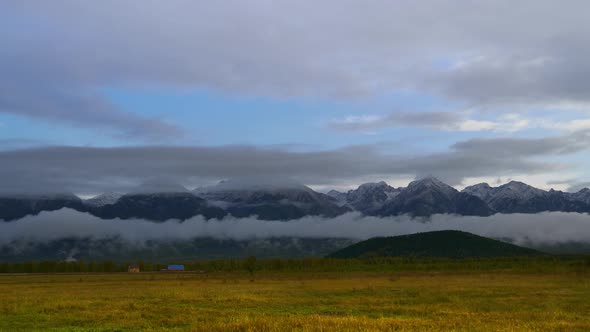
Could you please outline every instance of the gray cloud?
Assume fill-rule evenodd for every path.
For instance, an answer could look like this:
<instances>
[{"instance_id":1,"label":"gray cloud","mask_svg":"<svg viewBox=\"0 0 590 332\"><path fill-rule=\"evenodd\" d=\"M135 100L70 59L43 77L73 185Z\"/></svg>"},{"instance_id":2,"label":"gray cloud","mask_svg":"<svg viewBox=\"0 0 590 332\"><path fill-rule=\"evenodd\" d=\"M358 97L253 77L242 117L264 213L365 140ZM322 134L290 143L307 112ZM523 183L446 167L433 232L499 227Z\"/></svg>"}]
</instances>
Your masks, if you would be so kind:
<instances>
[{"instance_id":1,"label":"gray cloud","mask_svg":"<svg viewBox=\"0 0 590 332\"><path fill-rule=\"evenodd\" d=\"M588 149L587 144L590 140L590 131L580 131L569 135L540 138L505 138L483 139L473 139L455 143L452 147L456 150L461 152L480 151L499 157L526 156L561 155L569 154Z\"/></svg>"},{"instance_id":2,"label":"gray cloud","mask_svg":"<svg viewBox=\"0 0 590 332\"><path fill-rule=\"evenodd\" d=\"M160 120L148 119L123 112L110 105L99 92L102 87L157 87L206 88L235 93L286 97L308 95L347 97L408 89L431 93L479 104L589 102L585 87L590 85L590 67L587 62L590 46L587 32L590 28L586 15L590 8L588 1L576 0L565 3L543 0L478 2L448 0L427 2L397 1L372 1L361 5L355 1L330 1L316 2L255 0L218 3L178 0L159 2L105 0L86 3L69 0L60 0L43 3L25 0L4 3L0 19L2 26L0 30L0 111L61 121L77 125L111 127L130 135L168 135L177 129Z\"/></svg>"},{"instance_id":3,"label":"gray cloud","mask_svg":"<svg viewBox=\"0 0 590 332\"><path fill-rule=\"evenodd\" d=\"M184 129L160 119L148 118L120 110L103 96L85 91L75 91L71 92L59 91L51 87L42 86L36 87L26 83L21 87L15 86L13 81L10 87L4 88L0 77L0 112L14 114L36 118L56 123L65 123L76 127L91 128L97 128L103 131L112 132L111 135L121 138L136 138L152 141L165 140L184 137Z\"/></svg>"},{"instance_id":4,"label":"gray cloud","mask_svg":"<svg viewBox=\"0 0 590 332\"><path fill-rule=\"evenodd\" d=\"M74 237L96 239L118 237L129 242L140 243L149 240L184 240L199 237L209 237L242 240L274 237L337 238L348 238L362 240L377 236L391 236L438 230L461 230L488 237L510 239L518 244L548 245L571 242L579 242L590 243L590 215L586 214L555 212L551 213L496 215L489 217L471 217L448 215L436 215L427 220L412 219L406 216L382 218L372 217L363 217L356 213L350 213L334 218L308 217L287 222L277 221L263 221L252 218L230 218L207 221L200 217L195 217L183 222L171 220L163 223L156 223L143 220L102 220L93 216L67 209L52 212L44 212L37 216L29 216L14 222L0 224L0 244L6 244L16 240L48 241Z\"/></svg>"},{"instance_id":5,"label":"gray cloud","mask_svg":"<svg viewBox=\"0 0 590 332\"><path fill-rule=\"evenodd\" d=\"M551 180L547 181L547 184L550 185L567 184L572 184L577 182L577 180L575 179L565 179L559 180L560 179L556 180Z\"/></svg>"},{"instance_id":6,"label":"gray cloud","mask_svg":"<svg viewBox=\"0 0 590 332\"><path fill-rule=\"evenodd\" d=\"M12 150L22 148L26 148L43 146L45 142L40 140L23 138L5 138L0 140L0 150Z\"/></svg>"},{"instance_id":7,"label":"gray cloud","mask_svg":"<svg viewBox=\"0 0 590 332\"><path fill-rule=\"evenodd\" d=\"M336 130L345 131L368 131L385 128L394 127L405 127L409 126L416 127L429 127L439 129L456 127L464 118L459 114L451 112L397 112L382 116L349 117L342 120L336 120L329 123L328 127Z\"/></svg>"},{"instance_id":8,"label":"gray cloud","mask_svg":"<svg viewBox=\"0 0 590 332\"><path fill-rule=\"evenodd\" d=\"M582 102L586 103L590 100L585 92L584 86L589 83L587 79L590 74L590 67L575 52L572 45L564 45L570 49L561 50L556 54L549 49L535 50L530 53L515 57L499 55L477 59L455 68L440 72L425 79L424 86L451 98L456 98L465 100L476 105L521 104L543 106L547 104L555 106L565 102ZM565 46L556 41L554 47L558 48ZM582 54L587 55L589 50L582 50Z\"/></svg>"},{"instance_id":9,"label":"gray cloud","mask_svg":"<svg viewBox=\"0 0 590 332\"><path fill-rule=\"evenodd\" d=\"M552 185L568 185L567 191L570 192L577 192L585 188L590 188L590 182L572 178L573 179L569 179L553 180L547 181L547 184Z\"/></svg>"},{"instance_id":10,"label":"gray cloud","mask_svg":"<svg viewBox=\"0 0 590 332\"><path fill-rule=\"evenodd\" d=\"M565 169L572 166L558 162L538 161L539 157L560 156L585 150L590 146L590 138L587 132L578 132L571 135L532 139L517 138L475 139L459 142L451 146L448 151L429 155L387 155L375 146L353 146L335 150L313 151L292 151L287 149L245 146L203 147L173 147L159 146L102 148L86 147L48 147L31 149L0 151L0 179L3 192L36 191L56 191L67 190L79 193L93 193L111 190L126 190L148 179L159 178L189 186L218 179L248 177L285 178L311 185L337 184L350 183L367 176L415 176L434 175L451 184L458 184L466 177L491 176L510 176L514 174L532 174Z\"/></svg>"},{"instance_id":11,"label":"gray cloud","mask_svg":"<svg viewBox=\"0 0 590 332\"><path fill-rule=\"evenodd\" d=\"M349 131L372 132L376 130L387 128L404 128L408 127L419 128L425 128L445 131L472 132L487 131L508 133L533 128L562 129L570 131L578 131L589 127L587 119L566 121L551 121L544 119L536 119L532 121L515 113L501 114L492 119L488 118L481 118L481 115L488 112L480 112L480 117L473 116L471 111L422 112L395 112L384 115L347 116L341 119L336 119L327 123L328 128L339 131Z\"/></svg>"}]
</instances>

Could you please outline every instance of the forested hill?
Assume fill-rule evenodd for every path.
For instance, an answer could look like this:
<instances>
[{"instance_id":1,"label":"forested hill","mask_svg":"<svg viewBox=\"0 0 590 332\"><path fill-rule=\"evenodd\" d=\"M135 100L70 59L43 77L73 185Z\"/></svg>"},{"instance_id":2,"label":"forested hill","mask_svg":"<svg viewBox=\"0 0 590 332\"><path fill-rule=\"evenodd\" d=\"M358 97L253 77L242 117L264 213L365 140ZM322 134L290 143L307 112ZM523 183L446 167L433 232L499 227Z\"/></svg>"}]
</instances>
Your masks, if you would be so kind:
<instances>
[{"instance_id":1,"label":"forested hill","mask_svg":"<svg viewBox=\"0 0 590 332\"><path fill-rule=\"evenodd\" d=\"M337 258L354 258L377 257L407 256L418 257L444 257L453 258L486 257L529 256L544 254L539 251L484 237L461 231L445 230L390 237L379 237L360 242L335 252L328 257Z\"/></svg>"}]
</instances>

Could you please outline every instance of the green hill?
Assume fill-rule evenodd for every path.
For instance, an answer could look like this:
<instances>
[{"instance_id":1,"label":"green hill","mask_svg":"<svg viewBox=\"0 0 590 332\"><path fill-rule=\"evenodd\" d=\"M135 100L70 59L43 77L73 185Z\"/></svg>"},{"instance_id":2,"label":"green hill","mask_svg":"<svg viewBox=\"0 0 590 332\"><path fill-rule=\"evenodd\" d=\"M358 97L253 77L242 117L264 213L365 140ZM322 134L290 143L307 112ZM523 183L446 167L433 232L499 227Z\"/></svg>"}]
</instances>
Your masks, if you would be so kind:
<instances>
[{"instance_id":1,"label":"green hill","mask_svg":"<svg viewBox=\"0 0 590 332\"><path fill-rule=\"evenodd\" d=\"M360 242L335 252L328 256L335 258L355 258L400 256L419 257L442 257L453 258L486 257L525 256L542 255L539 251L484 237L461 231L445 230L390 237L379 237Z\"/></svg>"}]
</instances>

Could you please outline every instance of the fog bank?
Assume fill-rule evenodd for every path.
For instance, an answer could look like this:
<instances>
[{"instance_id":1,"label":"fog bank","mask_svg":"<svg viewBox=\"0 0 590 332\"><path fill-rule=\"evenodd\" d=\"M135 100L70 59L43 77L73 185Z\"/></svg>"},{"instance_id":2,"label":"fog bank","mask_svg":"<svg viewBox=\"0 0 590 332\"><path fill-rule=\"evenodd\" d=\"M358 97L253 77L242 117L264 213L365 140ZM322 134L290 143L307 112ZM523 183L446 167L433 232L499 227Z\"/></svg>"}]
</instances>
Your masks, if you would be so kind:
<instances>
[{"instance_id":1,"label":"fog bank","mask_svg":"<svg viewBox=\"0 0 590 332\"><path fill-rule=\"evenodd\" d=\"M103 220L87 214L68 209L63 209L58 211L44 212L37 216L29 216L14 222L0 223L0 244L7 244L15 240L22 240L42 242L74 237L99 239L117 237L126 241L138 243L148 240L185 240L197 237L209 237L223 239L246 240L276 237L329 238L347 238L361 240L377 236L391 236L438 230L461 230L488 237L510 239L517 244L549 245L570 242L583 242L590 243L590 214L556 212L533 214L499 214L489 217L480 217L445 215L436 215L427 220L423 219L413 219L407 216L381 218L361 216L357 213L350 213L334 218L310 217L289 221L264 221L253 218L238 218L228 217L221 220L206 220L199 216L183 222L172 220L161 223L135 219L125 220Z\"/></svg>"}]
</instances>

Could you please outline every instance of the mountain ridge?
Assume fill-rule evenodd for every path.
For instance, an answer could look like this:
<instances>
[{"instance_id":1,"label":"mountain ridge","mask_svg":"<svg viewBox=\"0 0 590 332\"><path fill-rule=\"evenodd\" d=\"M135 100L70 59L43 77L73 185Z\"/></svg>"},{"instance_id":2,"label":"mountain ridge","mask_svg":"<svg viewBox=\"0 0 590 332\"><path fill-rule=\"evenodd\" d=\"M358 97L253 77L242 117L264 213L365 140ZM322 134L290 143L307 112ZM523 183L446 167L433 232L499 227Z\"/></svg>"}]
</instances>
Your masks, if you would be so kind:
<instances>
[{"instance_id":1,"label":"mountain ridge","mask_svg":"<svg viewBox=\"0 0 590 332\"><path fill-rule=\"evenodd\" d=\"M383 181L367 183L347 192L330 191L326 194L318 192L304 185L292 182L223 181L216 185L189 191L179 185L165 185L162 190L152 186L152 192L145 192L146 186L126 194L108 193L84 200L70 193L14 195L0 195L0 220L11 221L43 211L57 210L65 207L92 214L104 219L122 218L143 218L155 221L174 219L184 220L200 214L208 218L222 218L230 215L236 217L255 217L265 220L290 220L310 216L334 217L352 211L357 211L364 215L383 217L399 215L409 215L413 217L428 217L434 214L446 214L488 216L497 213L534 213L550 211L590 213L590 189L586 188L574 193L539 189L522 182L514 181L495 187L482 183L467 187L459 191L434 177L427 177L413 181L406 187L394 188Z\"/></svg>"},{"instance_id":2,"label":"mountain ridge","mask_svg":"<svg viewBox=\"0 0 590 332\"><path fill-rule=\"evenodd\" d=\"M427 177L422 179L413 181L392 200L385 204L373 214L380 216L386 216L406 214L413 216L425 217L435 214L454 214L465 215L488 216L493 213L485 204L482 200L475 196L467 194L463 194L454 188L433 177Z\"/></svg>"},{"instance_id":3,"label":"mountain ridge","mask_svg":"<svg viewBox=\"0 0 590 332\"><path fill-rule=\"evenodd\" d=\"M547 191L533 187L525 183L516 181L511 181L497 187L492 187L485 183L474 185L465 188L461 191L478 197L485 201L488 206L498 213L533 213L549 211L574 212L590 212L590 190L585 188L575 193L556 191L552 189Z\"/></svg>"}]
</instances>

